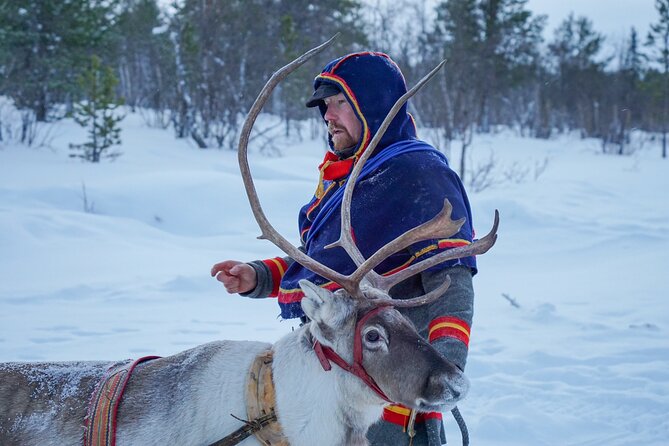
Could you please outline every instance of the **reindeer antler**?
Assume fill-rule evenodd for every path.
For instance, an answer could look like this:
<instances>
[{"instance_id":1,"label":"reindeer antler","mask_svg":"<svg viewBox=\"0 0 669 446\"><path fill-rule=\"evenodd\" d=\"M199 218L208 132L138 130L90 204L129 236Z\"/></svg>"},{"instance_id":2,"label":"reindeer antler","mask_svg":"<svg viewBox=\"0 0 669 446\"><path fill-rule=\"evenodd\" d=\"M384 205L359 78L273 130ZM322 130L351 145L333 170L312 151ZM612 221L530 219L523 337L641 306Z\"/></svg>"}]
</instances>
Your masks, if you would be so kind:
<instances>
[{"instance_id":1,"label":"reindeer antler","mask_svg":"<svg viewBox=\"0 0 669 446\"><path fill-rule=\"evenodd\" d=\"M450 249L415 264L391 276L383 277L372 270L389 256L419 241L437 238L447 238L458 232L464 222L464 218L454 222L450 217L452 208L449 202L445 199L444 208L434 218L403 234L387 244L366 260L352 239L351 222L350 214L353 189L364 164L372 154L394 117L408 99L412 96L442 68L446 61L443 61L422 79L410 90L398 99L384 120L371 142L355 165L347 182L341 207L341 231L339 240L325 248L338 246L343 248L359 268L349 275L344 275L313 259L286 240L269 222L262 209L252 178L248 162L248 143L251 131L257 117L276 86L291 73L310 59L331 45L339 33L326 42L312 49L275 72L266 83L252 106L242 127L238 149L238 158L245 188L255 218L262 232L260 239L267 239L305 268L340 285L354 298L360 299L365 297L360 284L367 280L375 287L387 292L391 287L405 279L443 261L485 253L495 243L499 217L495 210L495 222L489 234L467 246ZM444 293L450 283L449 279L439 287L426 295L411 299L393 301L393 306L404 307L420 305L433 301Z\"/></svg>"},{"instance_id":2,"label":"reindeer antler","mask_svg":"<svg viewBox=\"0 0 669 446\"><path fill-rule=\"evenodd\" d=\"M349 277L339 273L313 259L295 247L272 226L264 213L257 194L250 171L247 152L250 134L257 117L276 86L291 73L305 63L314 56L330 46L339 35L339 33L324 43L312 49L275 72L270 78L257 97L249 112L241 130L238 148L238 159L246 192L255 218L263 234L258 238L269 240L298 263L316 273L337 283L352 294L358 289L358 284L354 283Z\"/></svg>"},{"instance_id":3,"label":"reindeer antler","mask_svg":"<svg viewBox=\"0 0 669 446\"><path fill-rule=\"evenodd\" d=\"M411 89L399 98L390 110L371 141L352 170L347 181L345 188L341 206L341 224L340 239L324 248L342 247L348 254L359 268L365 261L364 257L356 245L352 237L351 216L351 206L353 191L355 185L365 163L373 153L376 147L394 118L404 104L438 72L444 65L447 62L444 60L425 76ZM359 282L366 278L373 283L379 280L380 276L370 268L356 280ZM386 257L396 252L387 253Z\"/></svg>"}]
</instances>

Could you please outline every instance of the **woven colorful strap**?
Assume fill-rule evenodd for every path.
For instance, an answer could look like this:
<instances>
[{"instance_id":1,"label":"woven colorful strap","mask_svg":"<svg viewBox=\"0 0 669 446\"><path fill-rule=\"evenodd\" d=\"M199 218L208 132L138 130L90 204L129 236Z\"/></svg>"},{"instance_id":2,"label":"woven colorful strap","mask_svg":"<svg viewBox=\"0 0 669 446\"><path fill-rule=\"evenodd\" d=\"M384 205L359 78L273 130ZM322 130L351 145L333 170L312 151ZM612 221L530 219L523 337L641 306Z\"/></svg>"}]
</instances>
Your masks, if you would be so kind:
<instances>
[{"instance_id":1,"label":"woven colorful strap","mask_svg":"<svg viewBox=\"0 0 669 446\"><path fill-rule=\"evenodd\" d=\"M139 364L146 361L159 358L158 356L146 356L134 361L128 360L117 363L111 366L98 384L91 398L85 420L84 446L114 446L116 439L116 426L117 412L124 390L135 367Z\"/></svg>"}]
</instances>

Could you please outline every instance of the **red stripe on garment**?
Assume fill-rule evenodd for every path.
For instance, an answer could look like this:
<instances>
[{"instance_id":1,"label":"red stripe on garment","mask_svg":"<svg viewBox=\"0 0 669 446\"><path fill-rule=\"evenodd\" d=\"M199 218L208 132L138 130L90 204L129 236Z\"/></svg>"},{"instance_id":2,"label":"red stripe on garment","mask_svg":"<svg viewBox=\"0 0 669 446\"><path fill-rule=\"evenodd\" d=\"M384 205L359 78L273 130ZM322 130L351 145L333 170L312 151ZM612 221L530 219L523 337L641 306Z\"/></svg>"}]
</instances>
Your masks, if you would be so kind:
<instances>
[{"instance_id":1,"label":"red stripe on garment","mask_svg":"<svg viewBox=\"0 0 669 446\"><path fill-rule=\"evenodd\" d=\"M463 342L467 347L469 343L470 333L471 330L469 324L463 320L452 316L442 316L434 319L429 325L429 334L428 336L429 342L433 342L438 339L445 337L449 337L457 339Z\"/></svg>"},{"instance_id":2,"label":"red stripe on garment","mask_svg":"<svg viewBox=\"0 0 669 446\"><path fill-rule=\"evenodd\" d=\"M443 249L450 248L454 248L464 246L471 244L471 242L461 239L444 239L438 241L438 248Z\"/></svg>"},{"instance_id":3,"label":"red stripe on garment","mask_svg":"<svg viewBox=\"0 0 669 446\"><path fill-rule=\"evenodd\" d=\"M307 234L310 229L311 226L308 227L302 230L300 234L300 238L303 243L306 242L306 238L305 238Z\"/></svg>"},{"instance_id":4,"label":"red stripe on garment","mask_svg":"<svg viewBox=\"0 0 669 446\"><path fill-rule=\"evenodd\" d=\"M454 328L442 328L436 330L430 334L430 338L429 341L432 342L436 341L438 339L448 337L457 339L464 343L467 347L469 343L469 337L463 333L459 330Z\"/></svg>"},{"instance_id":5,"label":"red stripe on garment","mask_svg":"<svg viewBox=\"0 0 669 446\"><path fill-rule=\"evenodd\" d=\"M279 303L284 304L288 304L298 302L304 297L303 291L299 288L290 290L283 289L279 289L278 296ZM335 291L341 288L341 286L334 282L329 282L319 286L330 291Z\"/></svg>"},{"instance_id":6,"label":"red stripe on garment","mask_svg":"<svg viewBox=\"0 0 669 446\"><path fill-rule=\"evenodd\" d=\"M383 413L383 420L387 422L402 426L403 429L406 429L410 418L410 409L403 406L395 405L385 407ZM416 423L422 423L429 419L442 419L442 414L438 412L419 413L416 415Z\"/></svg>"},{"instance_id":7,"label":"red stripe on garment","mask_svg":"<svg viewBox=\"0 0 669 446\"><path fill-rule=\"evenodd\" d=\"M287 263L280 257L275 257L277 258L263 260L262 262L269 268L272 280L273 287L271 293L269 297L277 297L279 293L279 286L282 278L287 268Z\"/></svg>"}]
</instances>

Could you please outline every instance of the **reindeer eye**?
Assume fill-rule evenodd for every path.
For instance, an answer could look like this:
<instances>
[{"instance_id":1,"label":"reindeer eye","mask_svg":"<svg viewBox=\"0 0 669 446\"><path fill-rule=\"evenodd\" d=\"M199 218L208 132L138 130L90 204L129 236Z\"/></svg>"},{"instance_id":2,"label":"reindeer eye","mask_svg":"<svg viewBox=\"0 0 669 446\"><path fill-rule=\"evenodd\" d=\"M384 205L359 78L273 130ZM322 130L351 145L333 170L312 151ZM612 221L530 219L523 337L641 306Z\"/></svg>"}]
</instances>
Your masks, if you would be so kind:
<instances>
[{"instance_id":1,"label":"reindeer eye","mask_svg":"<svg viewBox=\"0 0 669 446\"><path fill-rule=\"evenodd\" d=\"M375 330L371 330L366 333L365 337L368 342L378 342L380 338L380 334Z\"/></svg>"}]
</instances>

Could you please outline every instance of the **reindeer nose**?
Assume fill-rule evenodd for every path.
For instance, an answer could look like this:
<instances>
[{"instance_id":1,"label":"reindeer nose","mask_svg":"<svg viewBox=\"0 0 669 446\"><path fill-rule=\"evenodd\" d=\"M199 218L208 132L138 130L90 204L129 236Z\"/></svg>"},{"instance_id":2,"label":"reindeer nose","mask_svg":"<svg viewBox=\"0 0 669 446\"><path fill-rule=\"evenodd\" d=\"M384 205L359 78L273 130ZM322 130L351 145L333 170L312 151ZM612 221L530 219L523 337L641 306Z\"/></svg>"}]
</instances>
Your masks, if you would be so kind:
<instances>
[{"instance_id":1,"label":"reindeer nose","mask_svg":"<svg viewBox=\"0 0 669 446\"><path fill-rule=\"evenodd\" d=\"M454 400L460 400L464 398L468 392L469 388L469 381L463 373L458 370L457 374L451 377L448 382L449 388Z\"/></svg>"},{"instance_id":2,"label":"reindeer nose","mask_svg":"<svg viewBox=\"0 0 669 446\"><path fill-rule=\"evenodd\" d=\"M439 400L446 402L460 401L465 396L469 388L469 381L458 369L456 372L448 373L433 373L429 376L427 384L427 393L434 401Z\"/></svg>"}]
</instances>

